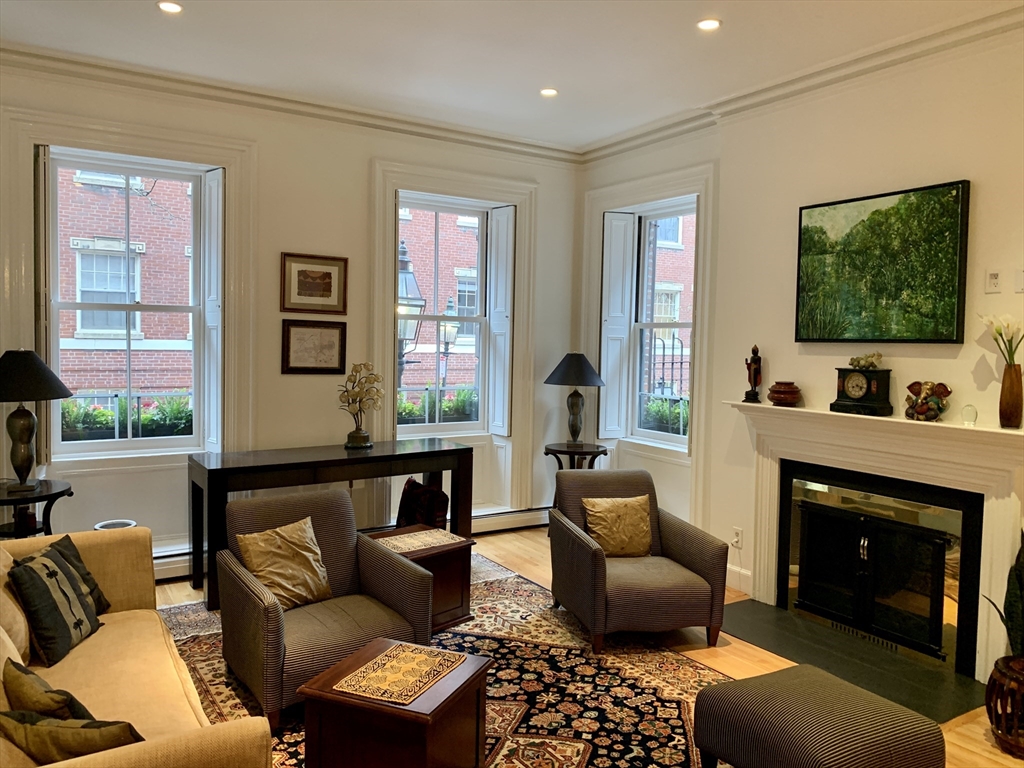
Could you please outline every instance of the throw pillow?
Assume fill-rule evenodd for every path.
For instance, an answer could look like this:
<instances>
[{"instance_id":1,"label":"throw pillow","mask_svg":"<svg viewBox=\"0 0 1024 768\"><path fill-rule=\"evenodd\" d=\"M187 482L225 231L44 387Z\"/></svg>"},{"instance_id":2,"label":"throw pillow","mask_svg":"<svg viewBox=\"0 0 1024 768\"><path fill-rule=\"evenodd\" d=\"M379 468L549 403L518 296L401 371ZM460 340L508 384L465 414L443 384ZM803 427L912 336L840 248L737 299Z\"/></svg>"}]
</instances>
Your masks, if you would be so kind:
<instances>
[{"instance_id":1,"label":"throw pillow","mask_svg":"<svg viewBox=\"0 0 1024 768\"><path fill-rule=\"evenodd\" d=\"M28 620L18 601L12 586L9 581L8 574L10 568L14 567L14 558L0 545L0 625L14 644L22 661L27 663L30 653L30 640Z\"/></svg>"},{"instance_id":2,"label":"throw pillow","mask_svg":"<svg viewBox=\"0 0 1024 768\"><path fill-rule=\"evenodd\" d=\"M90 720L94 719L90 712L69 692L62 690L55 690L43 679L22 665L8 658L4 665L2 677L4 690L11 709L28 711L58 719L77 719Z\"/></svg>"},{"instance_id":3,"label":"throw pillow","mask_svg":"<svg viewBox=\"0 0 1024 768\"><path fill-rule=\"evenodd\" d=\"M85 565L80 553L70 536L65 536L39 551L17 561L18 566L30 562L32 558L44 555L52 549L57 551L64 559L79 575L87 590L86 597L97 616L106 612L111 607L109 603L92 574Z\"/></svg>"},{"instance_id":4,"label":"throw pillow","mask_svg":"<svg viewBox=\"0 0 1024 768\"><path fill-rule=\"evenodd\" d=\"M9 578L28 617L33 644L46 666L51 666L65 657L70 650L99 628L100 623L86 596L87 590L79 575L64 559L57 550L51 548L47 553L30 558L10 570Z\"/></svg>"},{"instance_id":5,"label":"throw pillow","mask_svg":"<svg viewBox=\"0 0 1024 768\"><path fill-rule=\"evenodd\" d=\"M582 503L587 512L586 522L588 533L601 547L607 556L618 557L636 557L649 555L651 547L650 508L649 495L628 498L582 498Z\"/></svg>"},{"instance_id":6,"label":"throw pillow","mask_svg":"<svg viewBox=\"0 0 1024 768\"><path fill-rule=\"evenodd\" d=\"M307 517L295 523L257 533L237 535L236 539L246 568L277 597L284 610L330 598L331 592L326 571L312 525L311 518Z\"/></svg>"},{"instance_id":7,"label":"throw pillow","mask_svg":"<svg viewBox=\"0 0 1024 768\"><path fill-rule=\"evenodd\" d=\"M53 719L36 713L23 711L0 712L0 734L13 743L40 765L44 765L144 741L141 735L127 722L111 722L79 719L63 720Z\"/></svg>"}]
</instances>

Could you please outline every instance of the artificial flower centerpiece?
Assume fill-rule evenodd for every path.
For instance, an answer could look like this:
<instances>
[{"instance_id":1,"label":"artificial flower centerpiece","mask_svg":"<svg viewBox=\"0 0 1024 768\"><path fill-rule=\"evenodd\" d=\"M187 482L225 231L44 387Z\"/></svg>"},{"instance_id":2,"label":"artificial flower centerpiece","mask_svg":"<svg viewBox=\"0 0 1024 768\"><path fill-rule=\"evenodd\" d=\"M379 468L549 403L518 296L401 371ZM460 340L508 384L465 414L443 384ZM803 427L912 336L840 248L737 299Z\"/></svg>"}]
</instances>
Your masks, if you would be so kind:
<instances>
[{"instance_id":1,"label":"artificial flower centerpiece","mask_svg":"<svg viewBox=\"0 0 1024 768\"><path fill-rule=\"evenodd\" d=\"M1022 393L1022 382L1021 365L1015 361L1015 355L1024 338L1022 323L1008 314L997 317L992 315L980 316L983 322L987 324L998 349L1006 364L1003 373L999 407L1000 425L1004 428L1020 428L1024 409L1024 393Z\"/></svg>"},{"instance_id":2,"label":"artificial flower centerpiece","mask_svg":"<svg viewBox=\"0 0 1024 768\"><path fill-rule=\"evenodd\" d=\"M373 447L369 433L363 429L363 414L370 409L380 410L382 401L383 390L377 385L383 382L383 377L373 372L373 363L366 362L354 364L344 384L339 385L341 408L351 414L355 423L355 429L347 435L346 449L364 449Z\"/></svg>"}]
</instances>

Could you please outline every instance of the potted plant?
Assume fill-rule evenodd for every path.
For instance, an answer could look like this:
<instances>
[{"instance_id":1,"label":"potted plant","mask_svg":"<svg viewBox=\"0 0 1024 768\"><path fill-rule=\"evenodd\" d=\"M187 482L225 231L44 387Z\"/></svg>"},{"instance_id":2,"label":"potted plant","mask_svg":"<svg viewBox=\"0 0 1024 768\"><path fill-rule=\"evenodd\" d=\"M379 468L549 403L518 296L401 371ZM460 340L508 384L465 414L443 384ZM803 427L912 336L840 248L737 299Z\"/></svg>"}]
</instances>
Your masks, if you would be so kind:
<instances>
[{"instance_id":1,"label":"potted plant","mask_svg":"<svg viewBox=\"0 0 1024 768\"><path fill-rule=\"evenodd\" d=\"M383 377L373 372L373 365L368 362L354 364L345 384L339 385L341 408L351 414L355 423L355 429L348 434L345 449L371 449L373 444L367 431L363 429L363 415L370 408L380 410L381 406L383 390L376 385L383 381Z\"/></svg>"},{"instance_id":2,"label":"potted plant","mask_svg":"<svg viewBox=\"0 0 1024 768\"><path fill-rule=\"evenodd\" d=\"M999 405L999 419L1001 428L1020 428L1024 417L1024 391L1022 391L1022 375L1021 364L1016 362L1015 354L1024 339L1022 324L1010 315L1005 314L997 317L991 315L979 317L989 326L990 333L1005 363L1003 371Z\"/></svg>"},{"instance_id":3,"label":"potted plant","mask_svg":"<svg viewBox=\"0 0 1024 768\"><path fill-rule=\"evenodd\" d=\"M986 688L986 710L995 738L1002 749L1015 757L1024 758L1024 532L1021 533L1021 544L1015 561L1008 574L1006 591L1002 611L989 597L984 598L996 609L1006 629L1013 655L997 658Z\"/></svg>"}]
</instances>

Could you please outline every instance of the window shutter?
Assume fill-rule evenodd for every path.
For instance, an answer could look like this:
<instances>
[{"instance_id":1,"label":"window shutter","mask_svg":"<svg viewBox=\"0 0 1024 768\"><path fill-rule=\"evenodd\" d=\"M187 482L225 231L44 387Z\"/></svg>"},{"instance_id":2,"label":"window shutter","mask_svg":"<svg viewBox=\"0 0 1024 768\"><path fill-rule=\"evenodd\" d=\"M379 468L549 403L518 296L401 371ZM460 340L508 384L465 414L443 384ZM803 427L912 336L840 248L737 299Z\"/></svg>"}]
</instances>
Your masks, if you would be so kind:
<instances>
[{"instance_id":1,"label":"window shutter","mask_svg":"<svg viewBox=\"0 0 1024 768\"><path fill-rule=\"evenodd\" d=\"M222 312L223 305L224 168L217 168L205 173L202 193L201 252L201 278L200 283L203 325L201 356L196 355L196 361L201 360L201 388L203 428L202 440L204 449L210 452L222 452L222 364L224 349Z\"/></svg>"},{"instance_id":2,"label":"window shutter","mask_svg":"<svg viewBox=\"0 0 1024 768\"><path fill-rule=\"evenodd\" d=\"M634 213L604 212L602 291L602 319L600 361L600 374L606 385L599 390L599 438L611 439L627 436L628 400L630 394L630 380L629 339L634 291L633 280L633 265L636 242Z\"/></svg>"},{"instance_id":3,"label":"window shutter","mask_svg":"<svg viewBox=\"0 0 1024 768\"><path fill-rule=\"evenodd\" d=\"M488 251L486 283L487 296L488 340L486 351L487 420L489 433L501 436L510 436L513 284L515 241L515 206L507 206L491 210L488 219Z\"/></svg>"},{"instance_id":4,"label":"window shutter","mask_svg":"<svg viewBox=\"0 0 1024 768\"><path fill-rule=\"evenodd\" d=\"M50 334L51 312L50 301L51 261L50 236L51 214L49 203L49 146L38 144L35 148L35 213L34 254L36 267L35 304L35 348L37 353L59 377L58 360L53 359ZM60 414L60 400L50 403L41 403L34 409L38 419L36 438L37 467L50 464L52 459L52 425L55 420L53 414Z\"/></svg>"}]
</instances>

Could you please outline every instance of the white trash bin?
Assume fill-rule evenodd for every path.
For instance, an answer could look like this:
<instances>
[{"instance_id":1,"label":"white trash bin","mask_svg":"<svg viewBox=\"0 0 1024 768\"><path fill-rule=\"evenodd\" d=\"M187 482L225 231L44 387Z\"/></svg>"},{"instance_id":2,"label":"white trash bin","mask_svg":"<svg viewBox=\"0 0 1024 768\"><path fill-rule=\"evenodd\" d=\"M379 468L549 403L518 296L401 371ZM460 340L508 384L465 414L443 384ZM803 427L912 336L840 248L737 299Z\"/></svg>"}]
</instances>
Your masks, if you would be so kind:
<instances>
[{"instance_id":1,"label":"white trash bin","mask_svg":"<svg viewBox=\"0 0 1024 768\"><path fill-rule=\"evenodd\" d=\"M94 527L95 530L108 530L137 527L136 521L125 519L116 519L101 522L96 524Z\"/></svg>"}]
</instances>

